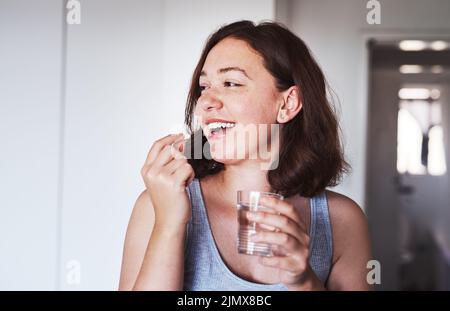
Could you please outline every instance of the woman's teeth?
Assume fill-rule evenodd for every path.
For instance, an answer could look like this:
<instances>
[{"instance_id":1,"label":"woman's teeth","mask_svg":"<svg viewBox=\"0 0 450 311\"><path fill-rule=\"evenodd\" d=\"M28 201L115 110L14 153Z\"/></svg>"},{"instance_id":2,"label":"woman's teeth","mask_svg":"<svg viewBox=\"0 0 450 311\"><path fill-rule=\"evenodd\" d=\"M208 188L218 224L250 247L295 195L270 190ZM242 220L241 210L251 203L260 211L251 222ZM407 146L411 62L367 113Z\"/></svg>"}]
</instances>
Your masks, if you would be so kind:
<instances>
[{"instance_id":1,"label":"woman's teeth","mask_svg":"<svg viewBox=\"0 0 450 311\"><path fill-rule=\"evenodd\" d=\"M235 123L228 123L216 122L212 122L207 125L208 129L212 132L216 132L222 129L230 128L235 126Z\"/></svg>"}]
</instances>

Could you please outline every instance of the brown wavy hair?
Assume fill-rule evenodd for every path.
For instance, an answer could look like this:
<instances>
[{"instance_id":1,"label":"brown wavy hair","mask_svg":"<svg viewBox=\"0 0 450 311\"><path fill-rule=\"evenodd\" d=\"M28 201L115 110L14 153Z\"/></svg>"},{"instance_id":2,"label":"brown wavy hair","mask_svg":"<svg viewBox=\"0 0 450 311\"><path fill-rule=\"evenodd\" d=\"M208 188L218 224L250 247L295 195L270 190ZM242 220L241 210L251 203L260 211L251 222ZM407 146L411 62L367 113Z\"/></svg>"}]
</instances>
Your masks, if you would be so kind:
<instances>
[{"instance_id":1,"label":"brown wavy hair","mask_svg":"<svg viewBox=\"0 0 450 311\"><path fill-rule=\"evenodd\" d=\"M270 21L266 21L256 25L252 21L243 20L223 26L212 34L208 38L192 77L185 113L185 122L192 139L194 135L201 135L202 147L207 141L201 130L194 133L193 122L193 112L198 99L201 94L199 83L200 74L208 54L212 48L222 40L229 37L244 41L263 57L265 67L275 79L277 89L281 92L294 85L298 86L300 99L303 106L301 111L291 120L283 125L280 130L280 141L279 164L276 169L268 171L268 181L274 191L288 197L292 195L299 194L305 197L311 197L321 192L328 186L334 186L339 183L343 175L349 171L350 167L344 158L340 137L340 130L334 108L327 97L327 84L322 72L305 43L282 24ZM191 155L189 162L193 168L197 178L215 174L225 169L224 164L209 158L194 159Z\"/></svg>"}]
</instances>

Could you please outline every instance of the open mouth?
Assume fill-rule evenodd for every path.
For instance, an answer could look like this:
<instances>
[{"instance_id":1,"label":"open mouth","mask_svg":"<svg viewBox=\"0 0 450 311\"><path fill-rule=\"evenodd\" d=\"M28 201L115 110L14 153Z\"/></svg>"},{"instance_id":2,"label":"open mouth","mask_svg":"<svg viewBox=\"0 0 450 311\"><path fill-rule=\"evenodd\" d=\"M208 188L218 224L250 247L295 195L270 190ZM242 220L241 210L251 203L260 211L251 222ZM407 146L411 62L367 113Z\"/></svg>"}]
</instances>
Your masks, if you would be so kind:
<instances>
[{"instance_id":1,"label":"open mouth","mask_svg":"<svg viewBox=\"0 0 450 311\"><path fill-rule=\"evenodd\" d=\"M207 124L206 128L208 129L207 137L210 138L216 138L224 136L230 129L234 128L236 123L232 122L212 122L208 124Z\"/></svg>"}]
</instances>

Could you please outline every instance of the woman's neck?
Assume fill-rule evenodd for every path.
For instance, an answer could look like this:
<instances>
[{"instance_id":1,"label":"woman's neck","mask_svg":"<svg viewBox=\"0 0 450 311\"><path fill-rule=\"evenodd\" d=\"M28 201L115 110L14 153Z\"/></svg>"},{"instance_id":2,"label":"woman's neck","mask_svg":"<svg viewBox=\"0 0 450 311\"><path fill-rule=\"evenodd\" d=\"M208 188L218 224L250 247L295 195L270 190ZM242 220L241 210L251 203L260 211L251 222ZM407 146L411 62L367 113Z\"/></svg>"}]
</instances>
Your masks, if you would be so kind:
<instances>
[{"instance_id":1,"label":"woman's neck","mask_svg":"<svg viewBox=\"0 0 450 311\"><path fill-rule=\"evenodd\" d=\"M219 196L223 202L235 205L236 204L237 192L239 190L254 190L267 192L271 192L271 187L267 179L267 170L261 170L259 163L255 162L251 163L247 162L239 165L227 165L225 169L214 176L211 181L211 185L216 196Z\"/></svg>"}]
</instances>

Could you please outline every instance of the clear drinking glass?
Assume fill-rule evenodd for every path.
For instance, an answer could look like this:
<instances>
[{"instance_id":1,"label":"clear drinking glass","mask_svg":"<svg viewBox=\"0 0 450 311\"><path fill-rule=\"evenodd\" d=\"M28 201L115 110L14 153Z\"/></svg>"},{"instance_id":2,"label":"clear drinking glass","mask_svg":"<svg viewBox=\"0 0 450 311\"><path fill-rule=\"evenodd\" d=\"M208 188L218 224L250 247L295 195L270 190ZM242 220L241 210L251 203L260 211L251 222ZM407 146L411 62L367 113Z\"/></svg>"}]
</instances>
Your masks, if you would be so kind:
<instances>
[{"instance_id":1,"label":"clear drinking glass","mask_svg":"<svg viewBox=\"0 0 450 311\"><path fill-rule=\"evenodd\" d=\"M260 242L254 242L250 240L250 237L256 233L262 231L274 231L267 228L268 227L250 220L246 217L249 212L263 211L266 212L280 214L271 209L260 204L260 198L265 197L274 197L283 200L283 196L279 194L267 192L240 190L237 193L238 229L237 246L238 252L243 254L263 256L270 257L274 255L272 245L268 243Z\"/></svg>"}]
</instances>

